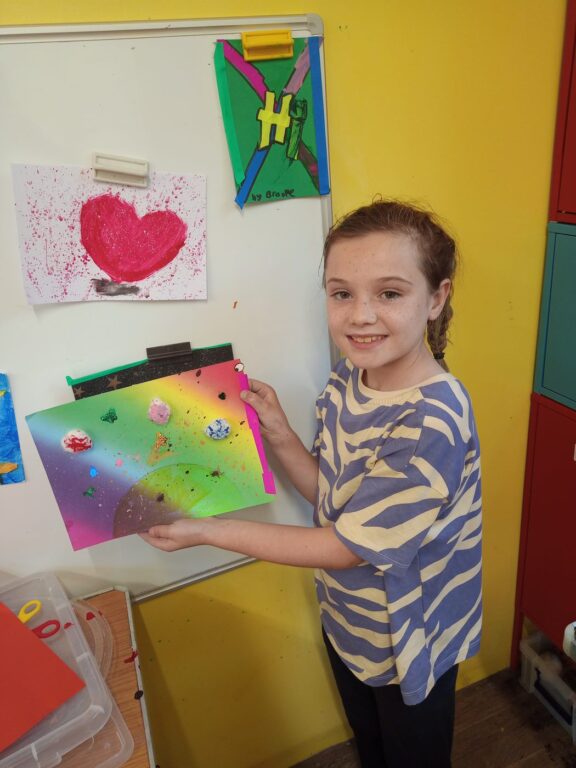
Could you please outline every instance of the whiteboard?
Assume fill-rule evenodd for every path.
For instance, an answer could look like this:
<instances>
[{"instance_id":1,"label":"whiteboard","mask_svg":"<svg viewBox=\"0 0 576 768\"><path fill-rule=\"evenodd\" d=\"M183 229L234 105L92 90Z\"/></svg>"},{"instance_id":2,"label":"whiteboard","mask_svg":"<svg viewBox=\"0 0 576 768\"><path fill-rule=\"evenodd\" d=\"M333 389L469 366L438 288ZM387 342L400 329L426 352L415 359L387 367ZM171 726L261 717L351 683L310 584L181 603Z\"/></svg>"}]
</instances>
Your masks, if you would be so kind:
<instances>
[{"instance_id":1,"label":"whiteboard","mask_svg":"<svg viewBox=\"0 0 576 768\"><path fill-rule=\"evenodd\" d=\"M169 554L151 548L135 535L74 552L24 418L27 414L71 401L66 375L76 378L146 358L146 348L190 340L193 348L231 343L249 375L274 385L292 424L306 445L312 443L314 428L314 401L329 375L330 359L320 267L323 238L331 222L330 197L301 199L248 206L241 211L234 203L235 190L213 69L214 41L240 36L240 30L290 27L295 37L322 33L319 17L293 16L272 18L0 29L0 112L3 121L0 148L0 371L9 374L27 481L0 487L0 582L38 571L54 571L73 596L119 584L128 588L134 597L143 598L250 561L242 556L205 546ZM95 302L28 306L22 280L11 178L11 163L88 166L95 151L146 159L157 172L204 174L207 178L207 301ZM273 503L230 514L247 519L292 524L311 524L311 510L276 470L278 493Z\"/></svg>"}]
</instances>

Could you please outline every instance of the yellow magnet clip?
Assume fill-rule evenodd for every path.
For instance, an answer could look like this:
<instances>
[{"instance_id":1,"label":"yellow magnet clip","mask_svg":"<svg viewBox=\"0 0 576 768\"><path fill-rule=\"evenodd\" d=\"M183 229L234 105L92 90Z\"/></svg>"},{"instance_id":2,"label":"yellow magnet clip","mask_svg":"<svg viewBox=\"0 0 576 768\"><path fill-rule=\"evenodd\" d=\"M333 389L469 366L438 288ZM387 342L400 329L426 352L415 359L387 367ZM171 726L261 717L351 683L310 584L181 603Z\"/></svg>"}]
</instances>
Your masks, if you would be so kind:
<instances>
[{"instance_id":1,"label":"yellow magnet clip","mask_svg":"<svg viewBox=\"0 0 576 768\"><path fill-rule=\"evenodd\" d=\"M293 57L293 48L294 48L292 35L289 29L281 30L261 30L249 32L242 32L241 36L243 48L243 56L246 61L255 61L268 60Z\"/></svg>"}]
</instances>

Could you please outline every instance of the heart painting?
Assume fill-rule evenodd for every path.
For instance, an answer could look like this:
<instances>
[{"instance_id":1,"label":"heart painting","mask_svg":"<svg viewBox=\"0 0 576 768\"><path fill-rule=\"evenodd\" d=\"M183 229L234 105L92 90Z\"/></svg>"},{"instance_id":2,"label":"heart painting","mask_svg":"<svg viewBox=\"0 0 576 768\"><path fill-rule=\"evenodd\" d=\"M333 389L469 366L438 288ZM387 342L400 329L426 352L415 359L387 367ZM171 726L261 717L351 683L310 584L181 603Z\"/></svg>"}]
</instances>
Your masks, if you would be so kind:
<instances>
[{"instance_id":1,"label":"heart painting","mask_svg":"<svg viewBox=\"0 0 576 768\"><path fill-rule=\"evenodd\" d=\"M66 166L13 165L12 170L24 284L29 304L101 300L206 300L206 177L198 175L151 174L149 187L145 189L95 182L89 169Z\"/></svg>"},{"instance_id":2,"label":"heart painting","mask_svg":"<svg viewBox=\"0 0 576 768\"><path fill-rule=\"evenodd\" d=\"M186 240L187 226L175 213L169 210L151 212L139 218L134 207L117 196L110 194L105 194L90 199L83 204L80 216L82 244L95 263L115 282L142 280L170 263L180 251Z\"/></svg>"}]
</instances>

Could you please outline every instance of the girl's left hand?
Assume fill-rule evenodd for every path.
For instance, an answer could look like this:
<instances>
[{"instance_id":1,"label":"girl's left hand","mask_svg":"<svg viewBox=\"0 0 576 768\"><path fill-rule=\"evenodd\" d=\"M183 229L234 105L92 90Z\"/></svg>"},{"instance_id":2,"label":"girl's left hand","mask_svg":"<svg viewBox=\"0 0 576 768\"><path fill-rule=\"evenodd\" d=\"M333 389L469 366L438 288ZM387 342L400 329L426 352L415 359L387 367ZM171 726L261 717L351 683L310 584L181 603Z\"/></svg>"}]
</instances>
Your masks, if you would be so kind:
<instances>
[{"instance_id":1,"label":"girl's left hand","mask_svg":"<svg viewBox=\"0 0 576 768\"><path fill-rule=\"evenodd\" d=\"M206 529L210 522L209 520L199 519L182 519L167 525L157 525L150 528L148 532L139 534L143 540L156 548L167 552L171 552L190 547L200 545L206 543Z\"/></svg>"}]
</instances>

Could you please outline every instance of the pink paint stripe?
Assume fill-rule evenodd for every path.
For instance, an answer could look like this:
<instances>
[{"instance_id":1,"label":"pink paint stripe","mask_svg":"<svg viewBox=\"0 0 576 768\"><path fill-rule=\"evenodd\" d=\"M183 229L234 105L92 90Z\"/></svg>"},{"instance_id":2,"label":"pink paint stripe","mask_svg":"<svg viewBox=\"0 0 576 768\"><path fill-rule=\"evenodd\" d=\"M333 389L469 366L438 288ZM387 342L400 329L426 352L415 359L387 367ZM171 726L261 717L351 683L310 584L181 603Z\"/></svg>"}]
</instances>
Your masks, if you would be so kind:
<instances>
[{"instance_id":1,"label":"pink paint stripe","mask_svg":"<svg viewBox=\"0 0 576 768\"><path fill-rule=\"evenodd\" d=\"M223 42L223 50L225 58L228 62L240 72L263 102L265 101L265 95L267 90L263 75L256 67L245 61L241 55L226 40L218 42Z\"/></svg>"},{"instance_id":2,"label":"pink paint stripe","mask_svg":"<svg viewBox=\"0 0 576 768\"><path fill-rule=\"evenodd\" d=\"M310 68L310 62L309 47L307 43L305 47L298 58L295 65L294 70L287 84L284 89L284 93L291 94L295 94L299 91Z\"/></svg>"},{"instance_id":3,"label":"pink paint stripe","mask_svg":"<svg viewBox=\"0 0 576 768\"><path fill-rule=\"evenodd\" d=\"M259 456L263 471L262 475L264 488L267 493L272 494L276 493L274 477L268 465L260 430L258 417L256 412L249 404L244 403L248 422L253 434L254 439ZM250 390L248 375L243 373L238 373L238 379L241 390Z\"/></svg>"}]
</instances>

